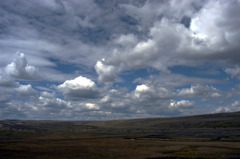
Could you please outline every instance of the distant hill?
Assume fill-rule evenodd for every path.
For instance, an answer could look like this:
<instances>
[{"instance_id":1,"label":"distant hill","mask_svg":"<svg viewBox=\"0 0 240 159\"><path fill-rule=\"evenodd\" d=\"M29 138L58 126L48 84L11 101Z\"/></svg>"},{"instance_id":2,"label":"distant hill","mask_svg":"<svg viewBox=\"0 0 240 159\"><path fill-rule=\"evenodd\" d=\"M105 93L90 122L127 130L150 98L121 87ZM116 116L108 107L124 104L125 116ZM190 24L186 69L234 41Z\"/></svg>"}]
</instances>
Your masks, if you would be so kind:
<instances>
[{"instance_id":1,"label":"distant hill","mask_svg":"<svg viewBox=\"0 0 240 159\"><path fill-rule=\"evenodd\" d=\"M203 137L215 138L230 137L240 137L240 112L234 112L232 113L225 113L211 114L192 116L183 117L165 118L155 118L139 119L121 120L99 121L60 121L42 120L38 121L30 120L4 120L0 121L0 130L21 131L28 131L28 133L39 134L55 133L74 134L110 134L114 135L131 134L139 134L142 136L169 137L178 136Z\"/></svg>"},{"instance_id":2,"label":"distant hill","mask_svg":"<svg viewBox=\"0 0 240 159\"><path fill-rule=\"evenodd\" d=\"M111 127L112 128L154 128L158 127L167 128L206 128L235 127L240 127L240 112L234 112L232 113L224 113L210 114L191 116L182 117L166 118L157 118L137 119L121 120L103 121L91 122L90 125L93 125L107 128Z\"/></svg>"}]
</instances>

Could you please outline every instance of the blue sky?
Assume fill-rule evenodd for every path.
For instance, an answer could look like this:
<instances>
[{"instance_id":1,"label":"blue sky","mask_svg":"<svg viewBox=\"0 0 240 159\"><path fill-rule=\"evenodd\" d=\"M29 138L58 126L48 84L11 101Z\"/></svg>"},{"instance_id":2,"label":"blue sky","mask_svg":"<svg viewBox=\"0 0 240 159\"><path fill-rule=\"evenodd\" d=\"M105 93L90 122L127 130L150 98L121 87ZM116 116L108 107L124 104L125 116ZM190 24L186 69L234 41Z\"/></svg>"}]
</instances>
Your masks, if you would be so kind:
<instances>
[{"instance_id":1,"label":"blue sky","mask_svg":"<svg viewBox=\"0 0 240 159\"><path fill-rule=\"evenodd\" d=\"M146 0L133 1L129 0L114 1L108 0L104 1L84 0L46 0L26 1L9 0L0 2L0 119L40 119L63 120L100 120L181 116L212 113L240 111L240 87L239 83L240 77L240 18L240 0L218 0L213 1L191 0L154 0L150 1Z\"/></svg>"}]
</instances>

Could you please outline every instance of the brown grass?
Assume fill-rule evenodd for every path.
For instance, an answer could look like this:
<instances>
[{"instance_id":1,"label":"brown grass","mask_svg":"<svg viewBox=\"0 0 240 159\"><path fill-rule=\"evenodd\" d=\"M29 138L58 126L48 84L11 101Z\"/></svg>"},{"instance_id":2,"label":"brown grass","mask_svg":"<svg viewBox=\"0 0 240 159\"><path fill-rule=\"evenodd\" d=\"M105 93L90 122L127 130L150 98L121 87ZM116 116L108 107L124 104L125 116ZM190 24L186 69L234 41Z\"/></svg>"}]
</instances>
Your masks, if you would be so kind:
<instances>
[{"instance_id":1,"label":"brown grass","mask_svg":"<svg viewBox=\"0 0 240 159\"><path fill-rule=\"evenodd\" d=\"M164 139L152 138L139 138L132 140L125 137L96 135L82 135L76 136L66 138L65 136L51 136L29 137L14 139L5 139L0 141L0 158L22 158L26 159L31 158L44 158L48 159L57 158L76 158L98 159L102 158L106 159L119 158L143 159L148 158L173 157L196 158L222 158L240 156L240 146L239 142L219 141L213 141L205 139L183 138Z\"/></svg>"}]
</instances>

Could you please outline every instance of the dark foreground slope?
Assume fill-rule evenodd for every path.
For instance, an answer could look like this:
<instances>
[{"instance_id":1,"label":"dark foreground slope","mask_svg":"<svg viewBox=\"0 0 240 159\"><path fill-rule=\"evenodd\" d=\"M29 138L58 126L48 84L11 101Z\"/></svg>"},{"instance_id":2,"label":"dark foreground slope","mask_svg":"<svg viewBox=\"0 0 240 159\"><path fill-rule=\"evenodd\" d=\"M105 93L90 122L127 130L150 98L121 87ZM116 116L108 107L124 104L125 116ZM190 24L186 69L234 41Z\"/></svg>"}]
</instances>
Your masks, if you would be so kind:
<instances>
[{"instance_id":1,"label":"dark foreground slope","mask_svg":"<svg viewBox=\"0 0 240 159\"><path fill-rule=\"evenodd\" d=\"M233 113L227 113L206 115L192 116L188 117L168 118L139 119L125 120L103 121L17 121L19 120L12 121L6 120L0 121L0 158L88 158L137 158L203 158L221 158L240 157L240 111Z\"/></svg>"}]
</instances>

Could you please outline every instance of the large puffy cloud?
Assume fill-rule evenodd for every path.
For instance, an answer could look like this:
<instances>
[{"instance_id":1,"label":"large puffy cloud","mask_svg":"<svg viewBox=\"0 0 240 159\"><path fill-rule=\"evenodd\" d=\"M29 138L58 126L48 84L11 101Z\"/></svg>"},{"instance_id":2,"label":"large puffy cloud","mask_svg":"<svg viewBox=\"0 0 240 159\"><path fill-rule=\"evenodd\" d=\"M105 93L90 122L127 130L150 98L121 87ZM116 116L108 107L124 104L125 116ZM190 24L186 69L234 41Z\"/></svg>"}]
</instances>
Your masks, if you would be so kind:
<instances>
[{"instance_id":1,"label":"large puffy cloud","mask_svg":"<svg viewBox=\"0 0 240 159\"><path fill-rule=\"evenodd\" d=\"M85 77L80 76L76 78L71 80L67 80L62 84L56 87L62 92L63 92L64 97L68 98L66 99L75 100L92 99L99 98L100 96L100 92L96 85L94 81Z\"/></svg>"},{"instance_id":2,"label":"large puffy cloud","mask_svg":"<svg viewBox=\"0 0 240 159\"><path fill-rule=\"evenodd\" d=\"M239 18L236 16L239 14L240 2L238 1L210 1L192 18L192 22L190 28L196 37L202 39L201 42L205 46L201 50L205 48L205 53L197 55L194 54L194 50L189 50L193 53L188 52L188 56L192 58L196 58L197 57L206 60L224 60L225 62L229 62L233 64L237 63L239 56L237 52L239 48L238 44L240 39L239 38L240 33L238 28L235 26L238 26L240 22Z\"/></svg>"},{"instance_id":3,"label":"large puffy cloud","mask_svg":"<svg viewBox=\"0 0 240 159\"><path fill-rule=\"evenodd\" d=\"M191 17L194 13L198 12L200 8L204 5L204 2L196 1L188 0L190 1L176 1L172 0L174 1L145 1L144 4L139 5L129 4L121 4L120 6L130 15L137 19L141 25L139 25L139 29L144 30L145 30L150 27L156 21L160 19L165 16L165 17L174 18L174 20L178 21L179 22L183 22L182 18L187 17ZM188 26L189 24L187 25L185 21L185 23L183 23Z\"/></svg>"},{"instance_id":4,"label":"large puffy cloud","mask_svg":"<svg viewBox=\"0 0 240 159\"><path fill-rule=\"evenodd\" d=\"M190 27L193 32L199 37L204 39L208 39L208 45L211 47L215 47L217 46L214 44L219 44L217 47L225 47L229 44L236 44L237 41L235 41L239 34L237 27L239 25L240 21L237 17L239 13L239 9L240 5L239 1L233 1L229 2L221 1L211 1L205 5L201 10L200 12L196 14L192 20L191 27Z\"/></svg>"},{"instance_id":5,"label":"large puffy cloud","mask_svg":"<svg viewBox=\"0 0 240 159\"><path fill-rule=\"evenodd\" d=\"M5 67L5 72L9 75L14 78L26 80L35 80L40 79L41 76L37 68L33 66L28 64L24 54L18 52L17 54L16 52L16 57L14 61L9 64Z\"/></svg>"},{"instance_id":6,"label":"large puffy cloud","mask_svg":"<svg viewBox=\"0 0 240 159\"><path fill-rule=\"evenodd\" d=\"M125 44L125 47L120 47L113 50L112 56L106 58L105 66L106 65L123 68L121 70L137 67L143 67L150 66L162 71L168 71L168 67L180 65L195 66L209 60L223 60L226 62L233 62L239 59L238 56L237 49L239 49L238 42L239 32L237 27L235 27L239 22L239 18L234 13L238 13L240 6L239 1L230 2L214 1L203 3L195 2L181 2L177 3L174 1L170 1L172 2L160 4L163 6L168 6L171 11L167 11L164 13L162 8L151 11L151 8L155 2L151 3L148 2L141 6L135 6L127 4L121 6L137 19L148 19L135 14L142 12L147 11L146 15L153 17L158 15L164 15L158 19L156 18L150 25L144 39L138 39L130 38L132 45ZM182 18L188 17L190 22L187 27L181 23ZM175 15L178 10L180 14L179 16ZM124 34L120 37L124 38ZM173 10L178 8L177 11ZM215 63L219 65L221 63Z\"/></svg>"},{"instance_id":7,"label":"large puffy cloud","mask_svg":"<svg viewBox=\"0 0 240 159\"><path fill-rule=\"evenodd\" d=\"M107 58L105 63L105 67L113 67L122 68L118 72L131 68L152 67L158 70L165 72L169 72L168 67L179 65L196 65L196 61L195 63L190 60L188 62L183 58L181 54L186 50L183 49L188 48L189 42L196 40L199 37L193 37L191 33L182 25L165 18L160 21L155 22L153 26L151 27L149 32L148 39L144 40L139 40L136 44L131 47L118 48L113 50L113 55ZM196 46L193 42L193 50Z\"/></svg>"}]
</instances>

